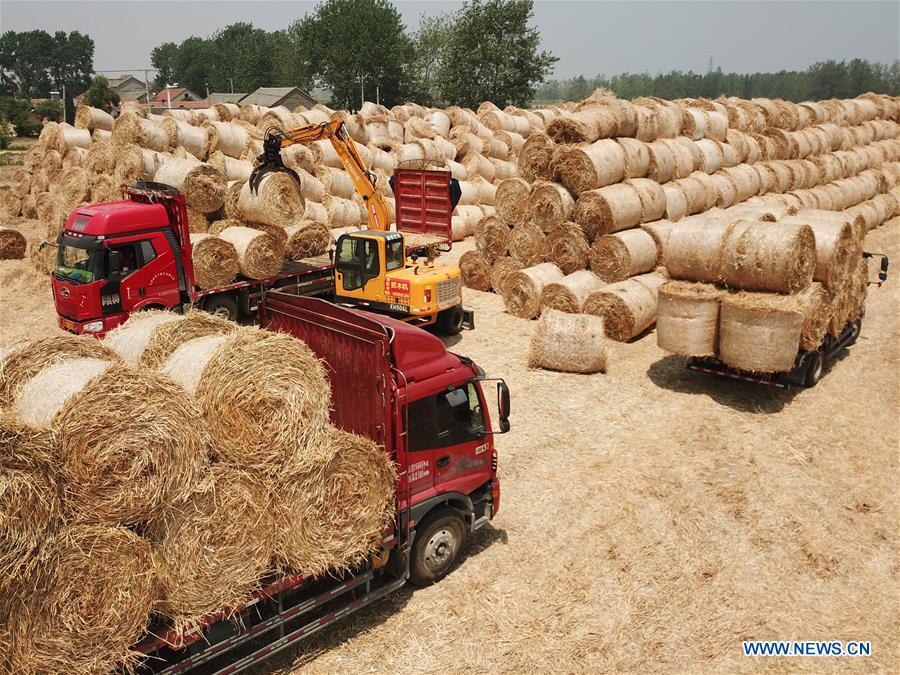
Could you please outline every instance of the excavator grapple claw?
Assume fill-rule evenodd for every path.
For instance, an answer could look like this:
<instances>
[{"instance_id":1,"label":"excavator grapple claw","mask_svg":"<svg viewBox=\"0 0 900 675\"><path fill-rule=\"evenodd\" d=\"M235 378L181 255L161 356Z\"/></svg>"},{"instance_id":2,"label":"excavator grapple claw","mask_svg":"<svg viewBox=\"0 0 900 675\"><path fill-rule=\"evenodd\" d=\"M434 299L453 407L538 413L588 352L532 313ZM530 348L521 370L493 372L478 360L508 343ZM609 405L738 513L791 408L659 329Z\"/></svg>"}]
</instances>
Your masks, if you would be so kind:
<instances>
[{"instance_id":1,"label":"excavator grapple claw","mask_svg":"<svg viewBox=\"0 0 900 675\"><path fill-rule=\"evenodd\" d=\"M300 188L300 179L298 174L293 170L285 166L281 157L281 135L276 129L269 129L263 143L263 153L256 158L258 163L251 174L249 180L251 190L255 195L263 178L269 173L282 172L292 177Z\"/></svg>"}]
</instances>

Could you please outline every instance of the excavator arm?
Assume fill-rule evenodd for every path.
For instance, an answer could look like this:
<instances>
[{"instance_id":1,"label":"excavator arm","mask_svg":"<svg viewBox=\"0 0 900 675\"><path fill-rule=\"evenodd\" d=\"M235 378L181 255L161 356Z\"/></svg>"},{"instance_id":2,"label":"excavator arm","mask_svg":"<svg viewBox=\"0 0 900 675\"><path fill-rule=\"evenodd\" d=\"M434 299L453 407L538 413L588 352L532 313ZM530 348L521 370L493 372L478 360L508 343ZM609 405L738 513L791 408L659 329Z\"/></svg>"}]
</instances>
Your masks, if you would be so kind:
<instances>
[{"instance_id":1,"label":"excavator arm","mask_svg":"<svg viewBox=\"0 0 900 675\"><path fill-rule=\"evenodd\" d=\"M280 152L282 148L300 143L304 144L326 139L330 141L355 185L357 191L363 198L368 216L368 228L374 230L386 230L390 227L387 205L376 185L374 175L370 173L352 141L344 128L342 120L337 119L329 122L281 131L270 129L264 141L263 153L257 157L259 163L250 176L250 187L255 192L266 174L274 172L286 172L296 179L299 185L300 180L296 173L284 165Z\"/></svg>"}]
</instances>

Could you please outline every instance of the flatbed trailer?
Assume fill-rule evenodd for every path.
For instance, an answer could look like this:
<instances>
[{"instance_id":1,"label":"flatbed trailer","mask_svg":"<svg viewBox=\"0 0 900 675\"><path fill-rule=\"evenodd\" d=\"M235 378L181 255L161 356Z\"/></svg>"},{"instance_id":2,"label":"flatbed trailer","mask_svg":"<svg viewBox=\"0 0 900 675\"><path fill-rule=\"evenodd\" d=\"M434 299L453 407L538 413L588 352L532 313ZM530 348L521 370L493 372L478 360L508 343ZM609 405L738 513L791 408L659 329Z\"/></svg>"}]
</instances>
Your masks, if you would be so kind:
<instances>
[{"instance_id":1,"label":"flatbed trailer","mask_svg":"<svg viewBox=\"0 0 900 675\"><path fill-rule=\"evenodd\" d=\"M205 618L188 631L176 632L160 619L149 626L145 638L133 647L144 658L137 671L150 674L212 673L222 675L241 672L298 643L338 620L402 588L409 580L419 585L436 582L451 570L466 535L488 525L500 507L500 488L493 434L508 431L509 391L504 381L488 378L472 360L447 352L438 337L388 317L340 307L317 299L277 291L263 293L258 308L261 327L299 337L324 361L333 396L332 424L344 430L371 438L389 453L398 470L394 520L384 533L379 547L360 565L344 572L312 578L301 575L268 578L244 604ZM500 428L494 432L483 386L496 383ZM440 416L437 411L443 403L462 415ZM427 420L427 410L434 410L434 420Z\"/></svg>"},{"instance_id":2,"label":"flatbed trailer","mask_svg":"<svg viewBox=\"0 0 900 675\"><path fill-rule=\"evenodd\" d=\"M717 376L785 390L795 386L811 387L817 384L826 370L837 358L843 350L856 342L860 334L864 311L856 321L848 323L838 337L826 336L818 350L800 350L796 358L794 366L790 371L775 373L753 373L729 367L716 357L691 357L687 363L687 368L694 371Z\"/></svg>"}]
</instances>

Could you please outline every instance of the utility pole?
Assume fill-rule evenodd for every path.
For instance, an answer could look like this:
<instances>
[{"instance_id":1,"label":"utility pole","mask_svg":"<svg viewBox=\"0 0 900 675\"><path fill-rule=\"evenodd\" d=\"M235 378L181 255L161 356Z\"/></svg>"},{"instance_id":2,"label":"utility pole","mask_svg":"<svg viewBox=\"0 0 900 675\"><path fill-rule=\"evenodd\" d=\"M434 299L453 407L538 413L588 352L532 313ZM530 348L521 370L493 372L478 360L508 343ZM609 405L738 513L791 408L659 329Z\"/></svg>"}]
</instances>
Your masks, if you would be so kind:
<instances>
[{"instance_id":1,"label":"utility pole","mask_svg":"<svg viewBox=\"0 0 900 675\"><path fill-rule=\"evenodd\" d=\"M234 94L233 77L229 77L230 85L230 93ZM207 97L208 99L208 94Z\"/></svg>"},{"instance_id":2,"label":"utility pole","mask_svg":"<svg viewBox=\"0 0 900 675\"><path fill-rule=\"evenodd\" d=\"M360 76L360 97L361 95L360 104L360 109L361 109L363 105L365 100L364 95L364 77L361 73Z\"/></svg>"},{"instance_id":3,"label":"utility pole","mask_svg":"<svg viewBox=\"0 0 900 675\"><path fill-rule=\"evenodd\" d=\"M145 88L146 98L148 113L150 112L150 102L151 100L149 86L149 71L145 69L143 72L145 80Z\"/></svg>"},{"instance_id":4,"label":"utility pole","mask_svg":"<svg viewBox=\"0 0 900 675\"><path fill-rule=\"evenodd\" d=\"M67 123L66 114L66 86L64 82L62 85L62 111L63 123Z\"/></svg>"}]
</instances>

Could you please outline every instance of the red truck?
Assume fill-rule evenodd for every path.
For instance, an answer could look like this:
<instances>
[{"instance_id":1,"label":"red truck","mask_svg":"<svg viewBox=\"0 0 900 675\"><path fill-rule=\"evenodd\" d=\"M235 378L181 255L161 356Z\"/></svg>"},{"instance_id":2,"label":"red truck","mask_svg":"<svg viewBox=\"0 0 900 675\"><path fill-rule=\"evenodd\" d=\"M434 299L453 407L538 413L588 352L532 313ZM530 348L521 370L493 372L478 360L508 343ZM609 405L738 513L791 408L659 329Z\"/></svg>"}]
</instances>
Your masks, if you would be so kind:
<instances>
[{"instance_id":1,"label":"red truck","mask_svg":"<svg viewBox=\"0 0 900 675\"><path fill-rule=\"evenodd\" d=\"M358 306L385 313L421 326L434 324L444 335L456 334L464 325L473 326L472 312L462 309L461 276L457 266L436 266L420 260L417 254L436 246L448 251L453 203L448 172L400 169L396 183L404 217L399 219L400 232L362 230L341 235L337 241L338 261L325 256L285 263L277 275L260 281L240 277L233 283L213 289L200 289L195 280L184 196L168 185L142 182L125 190L126 200L78 207L70 216L58 239L58 263L50 278L60 327L69 332L102 336L125 321L131 313L151 308L174 309L190 305L232 320L253 315L264 290L281 289L301 295L324 295L350 306ZM394 286L406 288L406 298L395 298L387 292Z\"/></svg>"},{"instance_id":2,"label":"red truck","mask_svg":"<svg viewBox=\"0 0 900 675\"><path fill-rule=\"evenodd\" d=\"M303 340L325 362L333 396L332 422L342 429L368 437L384 447L398 467L395 522L385 533L381 549L360 567L336 577L306 578L300 575L274 580L228 616L211 616L189 634L169 633L164 625L151 626L147 638L135 647L148 657L143 667L146 672L174 674L201 668L203 673L236 673L257 664L337 620L401 588L408 580L420 586L436 582L450 571L468 534L486 525L499 511L500 495L494 434L509 431L510 392L503 379L491 379L471 360L448 352L438 337L398 320L283 292L264 292L258 317L262 328L291 334ZM499 428L495 431L489 413L488 385L496 390Z\"/></svg>"}]
</instances>

